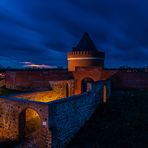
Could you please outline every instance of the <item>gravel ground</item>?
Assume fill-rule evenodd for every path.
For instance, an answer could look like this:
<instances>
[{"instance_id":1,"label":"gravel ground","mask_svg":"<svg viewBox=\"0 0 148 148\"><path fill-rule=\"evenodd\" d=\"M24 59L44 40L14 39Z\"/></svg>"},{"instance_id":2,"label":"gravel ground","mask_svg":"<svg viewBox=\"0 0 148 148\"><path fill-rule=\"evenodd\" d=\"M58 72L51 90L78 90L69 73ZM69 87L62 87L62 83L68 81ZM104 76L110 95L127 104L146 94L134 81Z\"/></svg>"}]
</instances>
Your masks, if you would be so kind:
<instances>
[{"instance_id":1,"label":"gravel ground","mask_svg":"<svg viewBox=\"0 0 148 148\"><path fill-rule=\"evenodd\" d=\"M111 98L109 106L110 106L109 111L104 112L100 113L100 108L96 111L92 117L80 131L71 141L68 145L67 148L148 148L148 92L140 91L122 91L118 92L114 92Z\"/></svg>"}]
</instances>

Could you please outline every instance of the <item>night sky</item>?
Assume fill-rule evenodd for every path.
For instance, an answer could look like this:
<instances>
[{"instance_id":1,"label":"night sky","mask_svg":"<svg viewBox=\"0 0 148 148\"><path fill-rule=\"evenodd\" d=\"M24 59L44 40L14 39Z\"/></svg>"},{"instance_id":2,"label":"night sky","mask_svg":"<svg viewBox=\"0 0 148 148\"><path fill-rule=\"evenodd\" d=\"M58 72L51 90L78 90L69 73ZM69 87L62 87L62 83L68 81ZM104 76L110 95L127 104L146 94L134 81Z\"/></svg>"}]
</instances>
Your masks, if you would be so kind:
<instances>
[{"instance_id":1,"label":"night sky","mask_svg":"<svg viewBox=\"0 0 148 148\"><path fill-rule=\"evenodd\" d=\"M24 63L25 62L37 64L42 64L51 66L62 66L66 67L67 65L66 53L72 50L72 47L76 46L84 32L88 32L98 48L98 50L105 51L106 54L105 67L119 67L125 65L139 67L148 66L148 1L146 0L95 0L0 0L0 64L6 67L8 66L13 67L23 67Z\"/></svg>"}]
</instances>

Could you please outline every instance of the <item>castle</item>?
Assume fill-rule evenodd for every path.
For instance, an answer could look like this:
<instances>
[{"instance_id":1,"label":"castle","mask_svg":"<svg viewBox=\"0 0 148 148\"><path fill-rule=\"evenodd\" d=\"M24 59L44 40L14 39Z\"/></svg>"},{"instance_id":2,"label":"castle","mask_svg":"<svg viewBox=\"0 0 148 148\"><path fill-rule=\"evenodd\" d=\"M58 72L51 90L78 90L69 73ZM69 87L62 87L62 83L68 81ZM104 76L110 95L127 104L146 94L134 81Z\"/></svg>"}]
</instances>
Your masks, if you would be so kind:
<instances>
[{"instance_id":1,"label":"castle","mask_svg":"<svg viewBox=\"0 0 148 148\"><path fill-rule=\"evenodd\" d=\"M0 97L0 142L15 141L19 141L18 147L29 147L31 148L36 147L51 148L64 147L92 115L96 109L105 105L109 105L111 92L111 87L123 89L124 88L138 88L148 89L147 72L135 72L113 70L108 70L104 68L105 53L97 50L97 49L87 32L84 34L78 45L69 52L67 56L68 62L68 69L55 69L11 70L6 70L6 78L5 80L6 88L24 91L23 93ZM26 93L26 91L35 91L31 92Z\"/></svg>"},{"instance_id":2,"label":"castle","mask_svg":"<svg viewBox=\"0 0 148 148\"><path fill-rule=\"evenodd\" d=\"M69 96L73 93L75 94L79 94L86 91L91 88L85 88L86 86L91 87L91 83L95 82L99 80L105 80L107 79L117 71L105 70L104 67L105 53L97 50L96 46L95 45L91 39L88 33L85 32L82 37L80 41L76 47L72 49L72 51L67 53L68 66L68 70L66 69L58 69L28 70L11 70L6 72L6 87L10 89L27 90L48 90L53 84L61 81L65 81L65 85L66 85L66 81L69 88L68 96ZM73 80L73 85L72 83Z\"/></svg>"}]
</instances>

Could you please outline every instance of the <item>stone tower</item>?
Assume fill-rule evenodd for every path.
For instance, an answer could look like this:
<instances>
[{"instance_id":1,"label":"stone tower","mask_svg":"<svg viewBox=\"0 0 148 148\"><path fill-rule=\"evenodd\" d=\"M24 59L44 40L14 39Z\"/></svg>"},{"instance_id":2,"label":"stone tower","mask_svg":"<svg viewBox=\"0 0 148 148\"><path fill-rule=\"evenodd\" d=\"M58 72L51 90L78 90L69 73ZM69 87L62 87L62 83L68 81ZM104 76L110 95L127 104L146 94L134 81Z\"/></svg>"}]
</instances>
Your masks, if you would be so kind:
<instances>
[{"instance_id":1,"label":"stone tower","mask_svg":"<svg viewBox=\"0 0 148 148\"><path fill-rule=\"evenodd\" d=\"M104 66L104 59L105 55L104 52L98 51L95 45L91 39L88 33L86 32L85 32L82 37L80 41L76 47L72 49L72 52L69 52L68 55L68 71L75 71L76 67L93 67L91 66L99 67L103 68Z\"/></svg>"}]
</instances>

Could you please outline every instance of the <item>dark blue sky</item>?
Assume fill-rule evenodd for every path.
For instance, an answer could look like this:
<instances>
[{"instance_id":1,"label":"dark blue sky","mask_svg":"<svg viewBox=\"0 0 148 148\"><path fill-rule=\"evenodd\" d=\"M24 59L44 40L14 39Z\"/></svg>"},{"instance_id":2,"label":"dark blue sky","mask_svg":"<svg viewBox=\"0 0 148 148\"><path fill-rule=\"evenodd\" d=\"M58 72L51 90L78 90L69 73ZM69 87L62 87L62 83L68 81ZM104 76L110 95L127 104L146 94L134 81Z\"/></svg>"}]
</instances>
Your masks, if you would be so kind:
<instances>
[{"instance_id":1,"label":"dark blue sky","mask_svg":"<svg viewBox=\"0 0 148 148\"><path fill-rule=\"evenodd\" d=\"M24 62L28 61L37 64L44 64L54 66L56 65L61 66L67 66L66 53L72 50L72 47L76 46L82 35L86 31L89 33L99 50L105 51L106 55L106 59L105 63L106 67L117 67L122 65L137 66L148 66L148 10L147 8L148 4L147 0L97 0L0 0L0 64L4 66L21 67Z\"/></svg>"}]
</instances>

